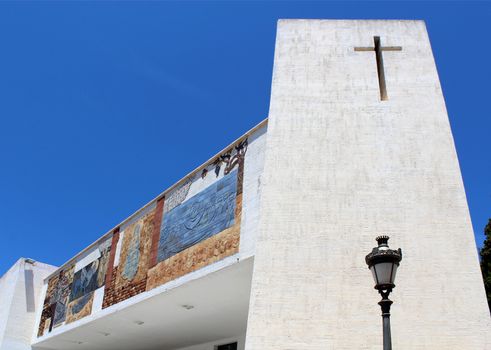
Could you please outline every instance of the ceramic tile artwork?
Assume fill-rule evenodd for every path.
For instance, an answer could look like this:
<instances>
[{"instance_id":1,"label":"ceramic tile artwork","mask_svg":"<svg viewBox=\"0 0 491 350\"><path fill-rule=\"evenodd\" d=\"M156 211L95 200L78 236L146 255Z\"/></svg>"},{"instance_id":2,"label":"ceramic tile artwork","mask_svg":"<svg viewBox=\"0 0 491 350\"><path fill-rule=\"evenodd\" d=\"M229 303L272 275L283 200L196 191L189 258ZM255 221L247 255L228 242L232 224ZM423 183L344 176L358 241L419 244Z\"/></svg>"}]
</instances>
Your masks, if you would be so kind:
<instances>
[{"instance_id":1,"label":"ceramic tile artwork","mask_svg":"<svg viewBox=\"0 0 491 350\"><path fill-rule=\"evenodd\" d=\"M119 258L119 266L113 268L112 276L110 276L111 283L106 288L104 292L104 297L103 308L108 307L145 291L149 259L150 251L151 253L152 236L154 228L155 207L149 211L136 218L124 227Z\"/></svg>"},{"instance_id":2,"label":"ceramic tile artwork","mask_svg":"<svg viewBox=\"0 0 491 350\"><path fill-rule=\"evenodd\" d=\"M187 196L192 183L192 181L188 178L176 189L171 192L167 197L165 203L164 209L164 213L165 213L171 210L182 203Z\"/></svg>"},{"instance_id":3,"label":"ceramic tile artwork","mask_svg":"<svg viewBox=\"0 0 491 350\"><path fill-rule=\"evenodd\" d=\"M51 327L53 312L53 303L52 305L54 291L58 283L59 279L59 274L49 277L47 288L40 319L38 331L38 336L41 336L46 333L50 331Z\"/></svg>"},{"instance_id":4,"label":"ceramic tile artwork","mask_svg":"<svg viewBox=\"0 0 491 350\"><path fill-rule=\"evenodd\" d=\"M105 242L105 243L98 247L101 255L99 259L99 264L97 278L97 286L98 288L102 287L105 283L106 274L111 248L111 241L110 239Z\"/></svg>"},{"instance_id":5,"label":"ceramic tile artwork","mask_svg":"<svg viewBox=\"0 0 491 350\"><path fill-rule=\"evenodd\" d=\"M117 281L118 288L120 288L127 284L136 282L146 278L146 274L148 261L148 256L150 252L151 238L153 230L155 210L154 209L125 228L124 232L125 232L122 244L120 259L120 267L118 270L119 275Z\"/></svg>"},{"instance_id":6,"label":"ceramic tile artwork","mask_svg":"<svg viewBox=\"0 0 491 350\"><path fill-rule=\"evenodd\" d=\"M70 301L77 299L82 296L93 291L98 288L98 283L97 278L98 274L99 260L96 260L75 273L74 276L71 294L70 297Z\"/></svg>"},{"instance_id":7,"label":"ceramic tile artwork","mask_svg":"<svg viewBox=\"0 0 491 350\"><path fill-rule=\"evenodd\" d=\"M91 314L93 300L94 294L93 292L86 294L79 298L69 303L67 312L66 321L68 323L70 323L80 319Z\"/></svg>"},{"instance_id":8,"label":"ceramic tile artwork","mask_svg":"<svg viewBox=\"0 0 491 350\"><path fill-rule=\"evenodd\" d=\"M182 204L177 206L165 214L163 220L161 228L161 235L159 243L158 260L162 261L220 232L234 224L234 214L236 202L237 184L237 169L211 185Z\"/></svg>"},{"instance_id":9,"label":"ceramic tile artwork","mask_svg":"<svg viewBox=\"0 0 491 350\"><path fill-rule=\"evenodd\" d=\"M211 173L214 179L206 178L207 171L189 175L179 186L116 229L113 234L96 246L97 254L92 250L88 251L77 261L49 280L45 301L39 325L38 336L51 332L53 328L76 321L92 314L95 291L104 286L102 308L106 308L172 280L237 253L239 248L242 205L242 185L247 138L227 151L205 167L212 167ZM84 267L74 272L77 263ZM83 261L93 254L95 260Z\"/></svg>"},{"instance_id":10,"label":"ceramic tile artwork","mask_svg":"<svg viewBox=\"0 0 491 350\"><path fill-rule=\"evenodd\" d=\"M48 288L45 299L39 327L38 336L50 331L52 328L61 326L68 321L68 315L73 301L80 302L82 297L89 295L96 289L104 285L108 259L111 248L111 240L106 240L97 247L100 253L100 257L80 270L74 273L75 264L61 271L57 275L52 277L48 283ZM77 318L73 314L70 318L71 321L90 314L90 309L86 308L82 314L77 312Z\"/></svg>"},{"instance_id":11,"label":"ceramic tile artwork","mask_svg":"<svg viewBox=\"0 0 491 350\"><path fill-rule=\"evenodd\" d=\"M124 268L122 272L122 275L125 279L130 280L134 278L138 269L138 265L140 258L140 235L142 227L142 223L138 223L134 226L132 236L131 234L131 239L125 261L123 263Z\"/></svg>"},{"instance_id":12,"label":"ceramic tile artwork","mask_svg":"<svg viewBox=\"0 0 491 350\"><path fill-rule=\"evenodd\" d=\"M57 301L55 308L55 312L53 318L53 322L54 326L56 326L65 321L66 313L66 306L64 303L58 302Z\"/></svg>"},{"instance_id":13,"label":"ceramic tile artwork","mask_svg":"<svg viewBox=\"0 0 491 350\"><path fill-rule=\"evenodd\" d=\"M73 271L74 267L73 265L66 270L62 270L59 275L57 284L56 285L51 296L50 304L54 305L54 313L52 321L54 328L60 324L65 321L66 311L66 305L67 305L73 279Z\"/></svg>"}]
</instances>

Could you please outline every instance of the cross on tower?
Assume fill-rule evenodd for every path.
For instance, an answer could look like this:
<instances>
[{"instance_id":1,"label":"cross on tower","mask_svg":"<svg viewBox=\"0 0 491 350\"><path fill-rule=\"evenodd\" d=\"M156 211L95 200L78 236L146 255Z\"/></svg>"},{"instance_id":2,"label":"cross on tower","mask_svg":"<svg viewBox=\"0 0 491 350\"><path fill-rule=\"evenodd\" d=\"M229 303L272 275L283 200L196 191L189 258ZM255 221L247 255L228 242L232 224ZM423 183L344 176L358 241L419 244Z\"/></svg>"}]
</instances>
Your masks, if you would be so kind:
<instances>
[{"instance_id":1,"label":"cross on tower","mask_svg":"<svg viewBox=\"0 0 491 350\"><path fill-rule=\"evenodd\" d=\"M383 64L383 60L382 51L402 51L402 46L396 46L382 47L380 41L380 36L374 36L374 47L355 47L354 50L357 51L375 51L377 67L380 95L381 100L386 100L388 99L386 87L384 68Z\"/></svg>"}]
</instances>

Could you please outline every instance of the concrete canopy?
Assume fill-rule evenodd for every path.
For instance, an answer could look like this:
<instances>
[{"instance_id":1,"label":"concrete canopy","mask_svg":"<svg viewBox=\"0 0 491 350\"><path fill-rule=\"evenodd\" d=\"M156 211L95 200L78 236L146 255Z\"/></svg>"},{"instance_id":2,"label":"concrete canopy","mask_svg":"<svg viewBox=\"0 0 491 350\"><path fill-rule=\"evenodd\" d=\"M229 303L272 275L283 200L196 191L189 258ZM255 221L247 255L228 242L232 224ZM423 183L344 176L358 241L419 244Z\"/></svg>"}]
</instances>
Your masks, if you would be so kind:
<instances>
[{"instance_id":1,"label":"concrete canopy","mask_svg":"<svg viewBox=\"0 0 491 350\"><path fill-rule=\"evenodd\" d=\"M41 340L33 345L33 349L40 350L44 349L77 350L94 349L117 350L157 350L174 349L215 340L234 337L245 333L246 329L252 271L252 259L248 259L144 300L74 328Z\"/></svg>"}]
</instances>

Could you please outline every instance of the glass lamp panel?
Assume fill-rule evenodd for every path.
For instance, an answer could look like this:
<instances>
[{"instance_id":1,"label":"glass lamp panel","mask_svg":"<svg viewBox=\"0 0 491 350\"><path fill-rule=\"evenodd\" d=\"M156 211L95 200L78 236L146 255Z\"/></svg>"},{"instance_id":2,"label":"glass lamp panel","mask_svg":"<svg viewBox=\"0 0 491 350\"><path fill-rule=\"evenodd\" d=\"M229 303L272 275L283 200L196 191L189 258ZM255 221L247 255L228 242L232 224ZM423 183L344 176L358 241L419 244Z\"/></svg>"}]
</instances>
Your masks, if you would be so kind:
<instances>
[{"instance_id":1,"label":"glass lamp panel","mask_svg":"<svg viewBox=\"0 0 491 350\"><path fill-rule=\"evenodd\" d=\"M391 262L383 262L374 265L378 279L378 284L388 284L392 283L391 278L392 271L392 267L393 263Z\"/></svg>"},{"instance_id":2,"label":"glass lamp panel","mask_svg":"<svg viewBox=\"0 0 491 350\"><path fill-rule=\"evenodd\" d=\"M370 269L372 273L372 275L376 286L378 283L377 278L375 270L375 266L371 266Z\"/></svg>"},{"instance_id":3,"label":"glass lamp panel","mask_svg":"<svg viewBox=\"0 0 491 350\"><path fill-rule=\"evenodd\" d=\"M391 280L391 283L394 284L397 270L398 266L397 264L393 264L393 268Z\"/></svg>"}]
</instances>

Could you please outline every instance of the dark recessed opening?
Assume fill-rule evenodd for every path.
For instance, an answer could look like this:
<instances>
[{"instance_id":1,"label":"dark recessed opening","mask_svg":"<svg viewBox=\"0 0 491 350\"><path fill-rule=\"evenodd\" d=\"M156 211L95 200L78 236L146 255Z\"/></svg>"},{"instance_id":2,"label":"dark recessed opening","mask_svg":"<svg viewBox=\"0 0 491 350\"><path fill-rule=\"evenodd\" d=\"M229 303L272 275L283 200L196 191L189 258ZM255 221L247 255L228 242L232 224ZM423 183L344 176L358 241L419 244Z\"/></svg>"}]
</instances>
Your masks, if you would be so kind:
<instances>
[{"instance_id":1,"label":"dark recessed opening","mask_svg":"<svg viewBox=\"0 0 491 350\"><path fill-rule=\"evenodd\" d=\"M232 343L226 344L216 346L216 350L237 350L237 342Z\"/></svg>"}]
</instances>

